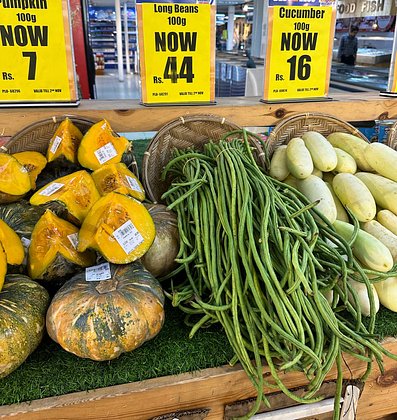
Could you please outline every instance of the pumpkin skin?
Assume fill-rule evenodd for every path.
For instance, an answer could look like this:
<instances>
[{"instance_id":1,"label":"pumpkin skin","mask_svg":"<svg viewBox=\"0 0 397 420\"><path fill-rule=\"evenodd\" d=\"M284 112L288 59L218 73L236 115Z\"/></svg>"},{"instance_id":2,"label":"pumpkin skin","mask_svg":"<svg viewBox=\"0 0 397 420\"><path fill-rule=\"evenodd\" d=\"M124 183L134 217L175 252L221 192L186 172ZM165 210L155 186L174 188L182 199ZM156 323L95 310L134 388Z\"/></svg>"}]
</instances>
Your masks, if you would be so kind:
<instances>
[{"instance_id":1,"label":"pumpkin skin","mask_svg":"<svg viewBox=\"0 0 397 420\"><path fill-rule=\"evenodd\" d=\"M172 272L172 270L178 265L175 261L179 251L180 242L178 226L176 213L167 209L166 205L156 204L148 204L144 203L155 224L156 234L155 239L148 251L141 257L141 261L145 268L155 277L162 277Z\"/></svg>"},{"instance_id":2,"label":"pumpkin skin","mask_svg":"<svg viewBox=\"0 0 397 420\"><path fill-rule=\"evenodd\" d=\"M48 310L46 320L48 335L65 350L83 358L87 358L98 361L110 360L116 358L122 353L131 351L157 335L164 323L164 297L162 289L157 280L139 263L119 266L110 264L111 279L102 281L85 281L85 273L80 273L64 284L54 297Z\"/></svg>"},{"instance_id":3,"label":"pumpkin skin","mask_svg":"<svg viewBox=\"0 0 397 420\"><path fill-rule=\"evenodd\" d=\"M47 291L41 286L26 276L20 275L7 275L2 291L0 293L0 378L5 377L23 363L30 354L34 351L41 341L44 332L45 322L45 315L49 302L49 296Z\"/></svg>"}]
</instances>

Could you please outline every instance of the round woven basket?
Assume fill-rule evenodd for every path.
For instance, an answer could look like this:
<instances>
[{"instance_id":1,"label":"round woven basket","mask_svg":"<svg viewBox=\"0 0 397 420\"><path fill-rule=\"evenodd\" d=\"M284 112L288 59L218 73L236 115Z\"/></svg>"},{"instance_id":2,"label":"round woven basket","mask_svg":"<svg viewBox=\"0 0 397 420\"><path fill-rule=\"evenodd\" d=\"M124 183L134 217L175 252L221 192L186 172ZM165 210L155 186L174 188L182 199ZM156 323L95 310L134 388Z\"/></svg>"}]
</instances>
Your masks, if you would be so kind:
<instances>
[{"instance_id":1,"label":"round woven basket","mask_svg":"<svg viewBox=\"0 0 397 420\"><path fill-rule=\"evenodd\" d=\"M50 118L36 122L26 127L14 135L5 145L0 147L0 152L11 154L24 151L36 151L46 155L47 149L50 141L56 130L62 121L68 118L78 127L84 135L88 130L96 121L74 116L68 116L63 116ZM138 175L138 166L134 156L129 168L137 177ZM114 135L118 136L118 134L114 132Z\"/></svg>"},{"instance_id":2,"label":"round woven basket","mask_svg":"<svg viewBox=\"0 0 397 420\"><path fill-rule=\"evenodd\" d=\"M324 135L325 137L334 132L342 132L354 135L368 142L370 141L356 128L350 124L338 118L331 115L320 113L299 113L285 118L278 123L270 134L266 142L268 147L269 156L271 156L276 148L284 144L287 144L292 138L301 136L304 133L308 131L315 131Z\"/></svg>"},{"instance_id":3,"label":"round woven basket","mask_svg":"<svg viewBox=\"0 0 397 420\"><path fill-rule=\"evenodd\" d=\"M142 180L147 197L152 201L157 203L162 202L161 197L163 193L167 190L171 182L170 177L164 181L160 180L163 169L170 160L172 156L173 149L181 149L194 148L198 150L202 149L203 145L211 141L216 142L220 140L225 134L235 130L241 130L241 127L217 115L205 115L197 114L183 117L173 120L161 128L148 145L143 157L142 168ZM250 142L253 147L253 153L258 163L263 166L265 158L262 145L257 139L252 136L248 136Z\"/></svg>"}]
</instances>

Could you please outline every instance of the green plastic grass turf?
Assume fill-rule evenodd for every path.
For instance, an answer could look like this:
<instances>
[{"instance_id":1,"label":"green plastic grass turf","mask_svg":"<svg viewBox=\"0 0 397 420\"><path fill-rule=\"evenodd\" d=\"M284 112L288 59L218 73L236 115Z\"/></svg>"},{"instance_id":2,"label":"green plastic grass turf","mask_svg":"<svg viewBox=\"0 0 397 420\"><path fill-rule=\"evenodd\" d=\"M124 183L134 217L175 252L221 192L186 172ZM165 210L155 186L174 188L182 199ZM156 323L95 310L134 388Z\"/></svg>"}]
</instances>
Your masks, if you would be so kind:
<instances>
[{"instance_id":1,"label":"green plastic grass turf","mask_svg":"<svg viewBox=\"0 0 397 420\"><path fill-rule=\"evenodd\" d=\"M233 357L233 352L222 329L215 326L206 330L200 329L191 340L188 336L191 329L183 324L184 314L166 302L166 322L158 336L141 347L110 362L97 362L79 358L65 351L47 336L35 352L15 371L5 378L0 380L0 405L4 405L94 389L180 373L197 371L202 369L224 365ZM382 307L377 316L376 332L380 338L397 336L397 314ZM142 156L147 146L148 140L134 140L134 151L139 168L141 168Z\"/></svg>"}]
</instances>

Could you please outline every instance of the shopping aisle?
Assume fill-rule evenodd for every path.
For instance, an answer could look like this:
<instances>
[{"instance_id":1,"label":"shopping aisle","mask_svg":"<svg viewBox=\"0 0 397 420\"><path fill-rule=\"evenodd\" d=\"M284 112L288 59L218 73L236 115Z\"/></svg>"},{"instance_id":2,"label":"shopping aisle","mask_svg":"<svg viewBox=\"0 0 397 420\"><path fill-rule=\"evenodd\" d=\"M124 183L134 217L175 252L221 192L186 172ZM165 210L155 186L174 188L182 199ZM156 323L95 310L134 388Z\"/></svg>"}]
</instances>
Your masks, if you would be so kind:
<instances>
[{"instance_id":1,"label":"shopping aisle","mask_svg":"<svg viewBox=\"0 0 397 420\"><path fill-rule=\"evenodd\" d=\"M135 74L124 75L124 82L119 82L118 77L117 68L113 70L107 70L105 75L96 75L96 92L98 100L130 99L140 99L140 87L139 76Z\"/></svg>"}]
</instances>

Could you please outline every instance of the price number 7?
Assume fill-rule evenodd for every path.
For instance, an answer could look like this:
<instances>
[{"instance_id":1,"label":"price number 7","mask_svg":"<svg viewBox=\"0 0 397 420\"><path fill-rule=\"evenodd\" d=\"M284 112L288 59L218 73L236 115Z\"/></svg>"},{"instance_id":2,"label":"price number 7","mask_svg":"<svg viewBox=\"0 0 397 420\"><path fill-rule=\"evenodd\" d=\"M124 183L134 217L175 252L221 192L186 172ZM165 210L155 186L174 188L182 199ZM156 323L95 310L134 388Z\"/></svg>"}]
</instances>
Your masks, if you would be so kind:
<instances>
[{"instance_id":1,"label":"price number 7","mask_svg":"<svg viewBox=\"0 0 397 420\"><path fill-rule=\"evenodd\" d=\"M22 56L29 59L28 74L28 80L35 80L36 76L37 58L37 53L35 52L22 52Z\"/></svg>"}]
</instances>

